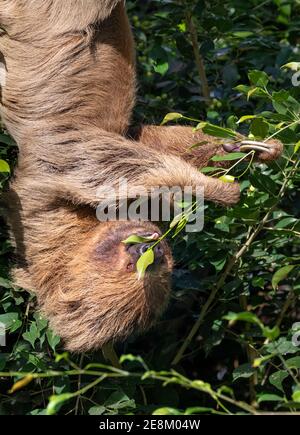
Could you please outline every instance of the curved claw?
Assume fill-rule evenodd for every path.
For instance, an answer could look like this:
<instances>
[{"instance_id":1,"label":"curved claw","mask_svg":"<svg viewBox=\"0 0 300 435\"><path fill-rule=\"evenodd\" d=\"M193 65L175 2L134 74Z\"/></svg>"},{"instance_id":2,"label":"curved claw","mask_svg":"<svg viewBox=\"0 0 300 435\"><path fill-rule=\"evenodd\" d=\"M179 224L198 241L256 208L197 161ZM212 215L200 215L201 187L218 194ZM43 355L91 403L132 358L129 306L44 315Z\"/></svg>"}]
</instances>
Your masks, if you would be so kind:
<instances>
[{"instance_id":1,"label":"curved claw","mask_svg":"<svg viewBox=\"0 0 300 435\"><path fill-rule=\"evenodd\" d=\"M240 146L239 149L241 151L249 151L253 150L255 151L271 153L272 152L267 144L263 142L254 141L248 140L244 140L246 141L242 141Z\"/></svg>"}]
</instances>

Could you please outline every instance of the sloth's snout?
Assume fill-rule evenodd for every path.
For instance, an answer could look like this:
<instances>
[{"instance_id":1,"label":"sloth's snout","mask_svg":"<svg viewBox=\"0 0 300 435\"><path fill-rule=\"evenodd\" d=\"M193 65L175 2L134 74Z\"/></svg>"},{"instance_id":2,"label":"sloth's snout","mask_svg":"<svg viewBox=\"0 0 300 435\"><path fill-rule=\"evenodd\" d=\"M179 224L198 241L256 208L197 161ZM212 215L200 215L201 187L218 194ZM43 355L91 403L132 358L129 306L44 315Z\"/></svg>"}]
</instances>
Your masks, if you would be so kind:
<instances>
[{"instance_id":1,"label":"sloth's snout","mask_svg":"<svg viewBox=\"0 0 300 435\"><path fill-rule=\"evenodd\" d=\"M139 259L152 245L148 243L141 243L143 244L139 244L131 245L127 250L131 258L131 260L127 268L130 271L134 270L137 262ZM164 249L160 243L153 248L153 250L155 259L154 262L156 264L160 264L165 254L165 253Z\"/></svg>"},{"instance_id":2,"label":"sloth's snout","mask_svg":"<svg viewBox=\"0 0 300 435\"><path fill-rule=\"evenodd\" d=\"M163 248L161 244L160 243L153 248L153 249L155 257L155 261L159 260L160 259L164 256L165 253ZM145 243L140 245L140 250L139 248L140 255L143 255L149 248L150 247L148 243Z\"/></svg>"}]
</instances>

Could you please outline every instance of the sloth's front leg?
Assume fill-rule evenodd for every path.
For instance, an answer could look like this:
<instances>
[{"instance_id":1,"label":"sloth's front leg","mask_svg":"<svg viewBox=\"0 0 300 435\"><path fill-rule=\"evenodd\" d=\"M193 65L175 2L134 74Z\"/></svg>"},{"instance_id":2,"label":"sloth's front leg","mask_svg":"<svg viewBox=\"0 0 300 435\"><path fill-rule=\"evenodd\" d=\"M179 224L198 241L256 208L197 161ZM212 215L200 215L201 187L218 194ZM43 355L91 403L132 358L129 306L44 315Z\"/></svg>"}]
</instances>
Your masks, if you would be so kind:
<instances>
[{"instance_id":1,"label":"sloth's front leg","mask_svg":"<svg viewBox=\"0 0 300 435\"><path fill-rule=\"evenodd\" d=\"M237 141L228 141L204 134L202 131L195 132L193 128L182 126L161 126L143 125L130 130L129 134L134 140L138 140L154 149L160 150L161 152L170 153L181 157L199 168L206 166L216 166L229 167L232 163L227 161L221 162L215 162L210 159L217 155L225 155L232 152L244 152L255 151L256 159L260 161L270 161L278 158L281 154L284 146L278 141L273 139L266 142L257 142L244 139Z\"/></svg>"}]
</instances>

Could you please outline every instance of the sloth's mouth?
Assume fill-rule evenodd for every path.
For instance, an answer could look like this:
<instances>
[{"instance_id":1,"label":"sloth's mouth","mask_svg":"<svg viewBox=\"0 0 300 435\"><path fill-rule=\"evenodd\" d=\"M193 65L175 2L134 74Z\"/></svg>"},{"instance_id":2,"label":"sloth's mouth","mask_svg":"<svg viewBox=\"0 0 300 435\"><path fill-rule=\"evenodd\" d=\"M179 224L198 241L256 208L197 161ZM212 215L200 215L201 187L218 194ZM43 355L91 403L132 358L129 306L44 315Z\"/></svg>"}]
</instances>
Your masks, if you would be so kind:
<instances>
[{"instance_id":1,"label":"sloth's mouth","mask_svg":"<svg viewBox=\"0 0 300 435\"><path fill-rule=\"evenodd\" d=\"M269 145L267 143L263 142L249 140L245 140L239 143L225 143L223 146L224 150L229 153L233 152L242 151L249 151L266 152L271 154L272 152Z\"/></svg>"}]
</instances>

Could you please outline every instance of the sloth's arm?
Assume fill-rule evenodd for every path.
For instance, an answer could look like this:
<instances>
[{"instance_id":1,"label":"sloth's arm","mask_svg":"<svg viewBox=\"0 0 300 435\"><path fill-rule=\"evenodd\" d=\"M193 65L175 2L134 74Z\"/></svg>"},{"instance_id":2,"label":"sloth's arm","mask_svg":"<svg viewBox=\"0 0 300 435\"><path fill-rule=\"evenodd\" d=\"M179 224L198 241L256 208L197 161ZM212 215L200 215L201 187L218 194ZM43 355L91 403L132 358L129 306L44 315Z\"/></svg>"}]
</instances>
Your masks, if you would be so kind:
<instances>
[{"instance_id":1,"label":"sloth's arm","mask_svg":"<svg viewBox=\"0 0 300 435\"><path fill-rule=\"evenodd\" d=\"M234 145L230 143L224 146L224 139L219 139L205 134L200 131L196 132L190 127L174 126L161 126L143 125L139 127L133 128L129 131L129 135L135 140L140 141L154 149L161 150L161 152L170 153L181 157L185 160L200 168L207 166L216 166L229 167L233 163L228 161L218 162L211 161L212 157L219 155L225 155L230 151L239 151L240 144ZM264 161L273 160L279 157L282 152L282 145L279 141L273 140L260 146L261 149L256 153L257 160ZM249 145L247 151L251 150L251 145ZM192 147L197 144L199 146ZM227 151L225 150L227 145Z\"/></svg>"},{"instance_id":2,"label":"sloth's arm","mask_svg":"<svg viewBox=\"0 0 300 435\"><path fill-rule=\"evenodd\" d=\"M107 199L110 193L113 199L114 189L118 188L120 180L126 181L129 192L129 197L134 197L140 192L151 193L151 188L168 187L192 187L195 193L197 187L204 187L204 195L207 200L226 205L237 203L241 194L237 184L226 183L203 175L194 167L176 155L168 154L151 149L143 144L127 140L120 136L97 130L97 134L93 134L93 138L82 136L78 132L73 134L73 139L70 132L47 139L43 139L45 144L39 146L38 177L36 168L33 168L32 178L36 188L52 192L57 197L64 197L75 202L98 206L100 199ZM120 193L119 198L123 195Z\"/></svg>"}]
</instances>

